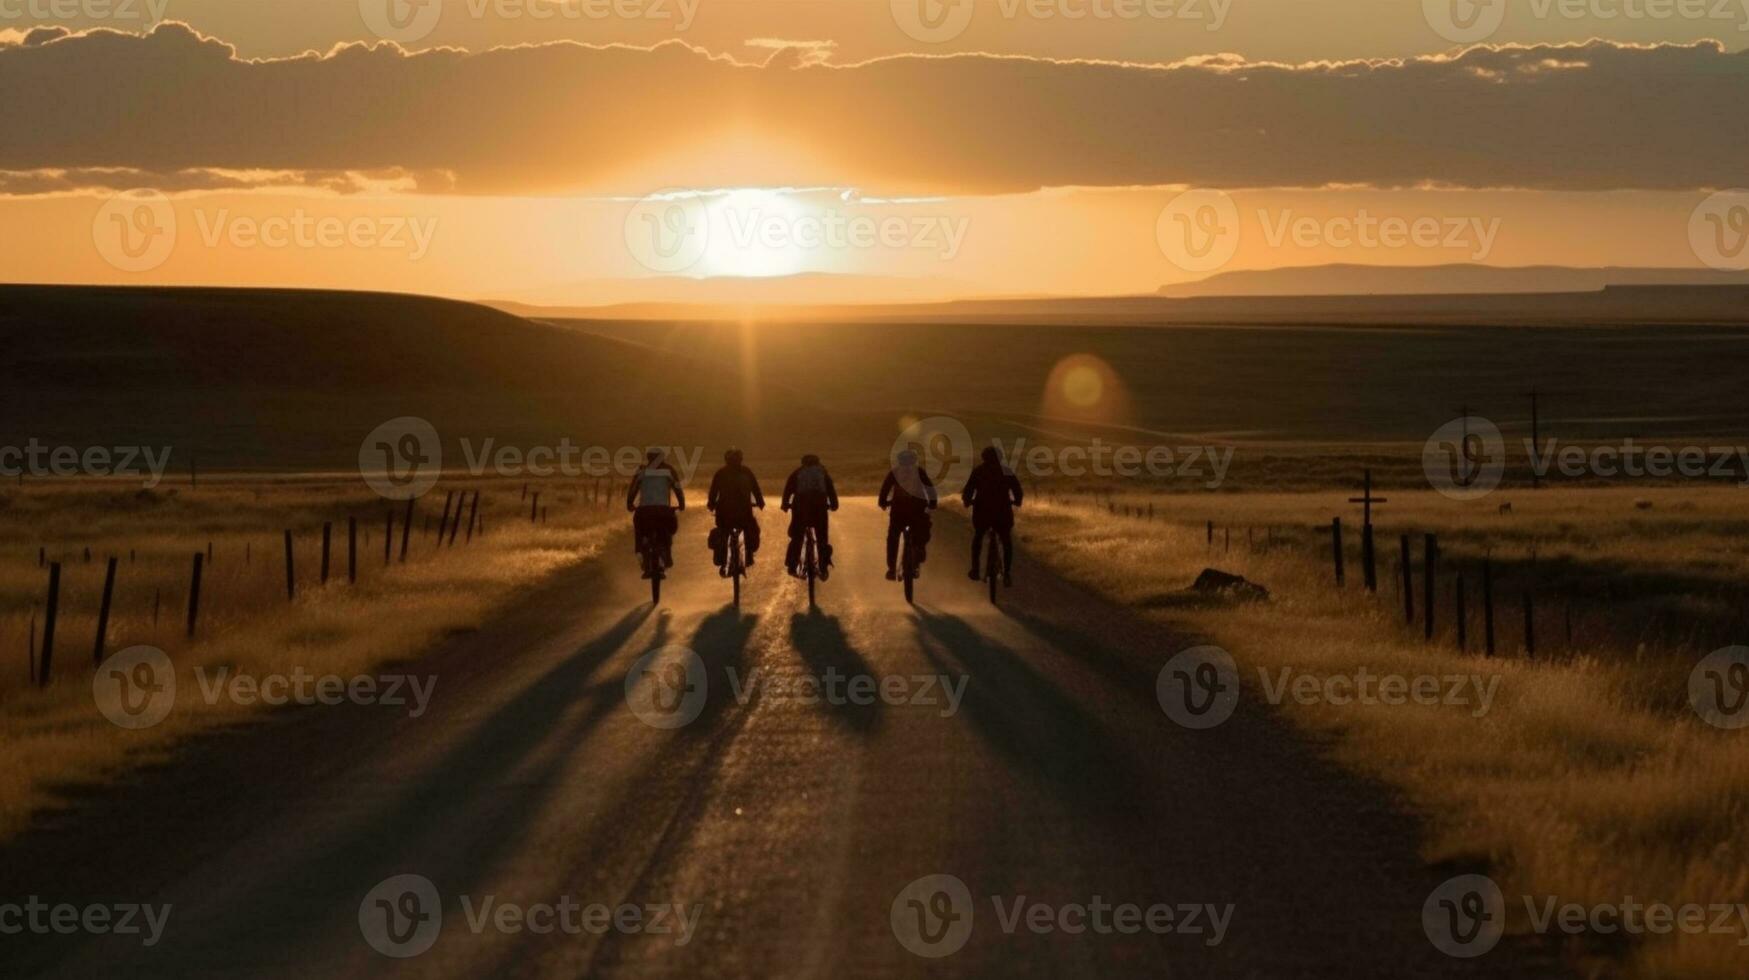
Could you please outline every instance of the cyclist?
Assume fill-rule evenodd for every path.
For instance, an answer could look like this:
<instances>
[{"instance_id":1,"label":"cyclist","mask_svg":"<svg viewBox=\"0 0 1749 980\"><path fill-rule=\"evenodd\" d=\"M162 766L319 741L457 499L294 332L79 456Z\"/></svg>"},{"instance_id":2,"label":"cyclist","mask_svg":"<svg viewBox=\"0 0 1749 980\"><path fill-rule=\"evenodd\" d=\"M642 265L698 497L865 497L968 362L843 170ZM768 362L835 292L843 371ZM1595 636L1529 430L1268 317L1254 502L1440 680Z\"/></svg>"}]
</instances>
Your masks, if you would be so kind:
<instances>
[{"instance_id":1,"label":"cyclist","mask_svg":"<svg viewBox=\"0 0 1749 980\"><path fill-rule=\"evenodd\" d=\"M744 465L744 455L739 448L730 448L724 455L725 464L713 477L707 500L707 509L715 514L715 527L710 536L710 546L720 574L727 577L728 556L727 551L731 531L738 528L742 531L745 545L745 565L751 569L761 542L760 526L754 512L755 508L763 510L766 502L755 474Z\"/></svg>"},{"instance_id":2,"label":"cyclist","mask_svg":"<svg viewBox=\"0 0 1749 980\"><path fill-rule=\"evenodd\" d=\"M829 513L839 510L839 501L834 482L817 455L810 454L803 457L801 466L789 476L783 492L781 510L791 513L790 540L786 556L786 567L790 575L797 576L806 531L811 528L815 531L819 549L820 578L825 581L830 575L832 548L829 541Z\"/></svg>"},{"instance_id":3,"label":"cyclist","mask_svg":"<svg viewBox=\"0 0 1749 980\"><path fill-rule=\"evenodd\" d=\"M972 472L962 493L962 502L972 510L974 532L970 578L980 580L980 555L986 533L994 533L1002 543L1004 554L1004 585L1012 586L1012 568L1013 560L1012 533L1015 509L1021 506L1024 494L1017 476L1004 465L996 448L987 446L981 453L982 462Z\"/></svg>"},{"instance_id":4,"label":"cyclist","mask_svg":"<svg viewBox=\"0 0 1749 980\"><path fill-rule=\"evenodd\" d=\"M889 523L886 542L887 580L896 580L899 539L909 528L919 572L926 558L926 549L931 536L932 523L928 513L938 506L937 490L925 471L918 464L918 453L908 449L899 453L895 466L886 477L879 492L878 506L889 513Z\"/></svg>"},{"instance_id":5,"label":"cyclist","mask_svg":"<svg viewBox=\"0 0 1749 980\"><path fill-rule=\"evenodd\" d=\"M685 497L677 475L667 463L662 450L649 450L646 462L632 477L626 500L627 509L634 514L634 537L640 556L645 558L643 576L646 580L653 575L652 560L660 560L665 568L673 568L672 539L678 528L677 510L686 509ZM642 544L649 541L653 554L645 555ZM677 507L670 504L671 497L677 503Z\"/></svg>"}]
</instances>

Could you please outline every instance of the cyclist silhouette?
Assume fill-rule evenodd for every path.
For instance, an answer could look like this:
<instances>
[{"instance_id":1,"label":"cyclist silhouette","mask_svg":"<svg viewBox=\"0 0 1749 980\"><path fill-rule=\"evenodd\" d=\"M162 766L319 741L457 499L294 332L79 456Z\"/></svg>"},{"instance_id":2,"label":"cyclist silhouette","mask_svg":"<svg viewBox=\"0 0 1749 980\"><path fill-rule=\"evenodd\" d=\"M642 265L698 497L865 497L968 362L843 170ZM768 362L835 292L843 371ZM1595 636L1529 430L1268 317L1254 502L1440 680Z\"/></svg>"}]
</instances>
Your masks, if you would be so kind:
<instances>
[{"instance_id":1,"label":"cyclist silhouette","mask_svg":"<svg viewBox=\"0 0 1749 980\"><path fill-rule=\"evenodd\" d=\"M677 476L666 462L662 450L650 450L644 465L633 476L627 493L626 506L633 514L635 544L640 556L644 556L644 542L648 541L654 554L667 569L673 567L672 540L678 529L677 510L684 510L686 506L684 494ZM643 577L650 578L653 571L646 561ZM672 497L679 507L669 504Z\"/></svg>"},{"instance_id":2,"label":"cyclist silhouette","mask_svg":"<svg viewBox=\"0 0 1749 980\"><path fill-rule=\"evenodd\" d=\"M815 532L820 554L820 579L829 579L833 551L829 541L829 513L839 509L839 501L834 482L817 455L810 454L803 457L801 466L789 476L783 492L781 510L791 513L789 532L790 540L786 556L786 568L793 577L797 575L806 530L812 528Z\"/></svg>"},{"instance_id":3,"label":"cyclist silhouette","mask_svg":"<svg viewBox=\"0 0 1749 980\"><path fill-rule=\"evenodd\" d=\"M760 526L753 510L765 508L765 501L758 480L752 471L743 465L744 455L739 448L731 448L724 454L725 464L713 477L707 500L707 509L715 514L715 528L710 536L710 545L717 568L726 576L727 550L731 531L738 528L742 531L745 544L745 566L752 567L761 542Z\"/></svg>"},{"instance_id":4,"label":"cyclist silhouette","mask_svg":"<svg viewBox=\"0 0 1749 980\"><path fill-rule=\"evenodd\" d=\"M895 467L886 476L879 493L878 506L889 513L889 523L886 542L887 580L896 580L899 538L908 528L911 532L916 562L919 567L926 561L926 549L931 536L932 523L928 513L938 506L937 490L925 471L918 464L918 453L906 449L898 455Z\"/></svg>"},{"instance_id":5,"label":"cyclist silhouette","mask_svg":"<svg viewBox=\"0 0 1749 980\"><path fill-rule=\"evenodd\" d=\"M995 447L986 447L981 454L982 462L972 472L961 495L963 503L972 510L974 532L970 578L980 580L980 556L986 533L995 533L1002 543L1004 556L1004 584L1012 586L1012 567L1013 563L1012 530L1014 523L1014 510L1022 505L1024 494L1017 476L1004 465Z\"/></svg>"}]
</instances>

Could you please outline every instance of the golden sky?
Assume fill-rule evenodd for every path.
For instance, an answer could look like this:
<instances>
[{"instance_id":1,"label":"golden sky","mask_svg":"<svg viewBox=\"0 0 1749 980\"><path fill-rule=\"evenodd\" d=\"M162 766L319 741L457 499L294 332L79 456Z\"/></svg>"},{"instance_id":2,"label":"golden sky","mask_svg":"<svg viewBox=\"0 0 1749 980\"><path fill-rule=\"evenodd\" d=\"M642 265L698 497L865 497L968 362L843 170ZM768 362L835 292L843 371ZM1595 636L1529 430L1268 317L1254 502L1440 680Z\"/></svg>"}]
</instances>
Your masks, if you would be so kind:
<instances>
[{"instance_id":1,"label":"golden sky","mask_svg":"<svg viewBox=\"0 0 1749 980\"><path fill-rule=\"evenodd\" d=\"M660 297L650 277L773 277L836 272L843 299L1142 292L1220 272L1329 263L1749 267L1749 178L1747 0L1250 0L203 0L8 0L0 5L0 87L13 96L0 146L0 259L12 281L258 284L387 289L573 304Z\"/></svg>"}]
</instances>

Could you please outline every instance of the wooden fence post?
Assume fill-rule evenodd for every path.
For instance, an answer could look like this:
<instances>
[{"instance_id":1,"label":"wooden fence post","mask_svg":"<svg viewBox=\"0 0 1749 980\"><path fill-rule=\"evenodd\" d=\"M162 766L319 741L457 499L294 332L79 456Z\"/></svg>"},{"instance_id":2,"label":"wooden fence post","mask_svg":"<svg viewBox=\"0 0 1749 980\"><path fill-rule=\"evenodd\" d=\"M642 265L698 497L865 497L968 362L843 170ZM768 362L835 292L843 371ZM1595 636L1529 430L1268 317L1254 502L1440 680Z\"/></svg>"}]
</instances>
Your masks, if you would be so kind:
<instances>
[{"instance_id":1,"label":"wooden fence post","mask_svg":"<svg viewBox=\"0 0 1749 980\"><path fill-rule=\"evenodd\" d=\"M437 546L441 547L444 543L447 536L448 526L456 492L452 490L447 492L443 511L438 526Z\"/></svg>"},{"instance_id":2,"label":"wooden fence post","mask_svg":"<svg viewBox=\"0 0 1749 980\"><path fill-rule=\"evenodd\" d=\"M1402 588L1404 604L1405 622L1412 625L1415 618L1412 561L1410 537L1407 533L1400 536Z\"/></svg>"},{"instance_id":3,"label":"wooden fence post","mask_svg":"<svg viewBox=\"0 0 1749 980\"><path fill-rule=\"evenodd\" d=\"M1378 584L1373 526L1368 522L1363 525L1362 534L1362 557L1364 586L1368 592L1376 594L1378 590Z\"/></svg>"},{"instance_id":4,"label":"wooden fence post","mask_svg":"<svg viewBox=\"0 0 1749 980\"><path fill-rule=\"evenodd\" d=\"M284 533L284 541L286 584L286 589L289 601L295 601L295 574L293 540L292 530L286 529Z\"/></svg>"},{"instance_id":5,"label":"wooden fence post","mask_svg":"<svg viewBox=\"0 0 1749 980\"><path fill-rule=\"evenodd\" d=\"M405 563L407 559L410 545L410 533L414 514L415 498L409 498L403 519L402 538L399 558L401 563Z\"/></svg>"},{"instance_id":6,"label":"wooden fence post","mask_svg":"<svg viewBox=\"0 0 1749 980\"><path fill-rule=\"evenodd\" d=\"M200 597L204 554L196 552L193 557L193 561L187 618L187 636L192 639L196 634Z\"/></svg>"},{"instance_id":7,"label":"wooden fence post","mask_svg":"<svg viewBox=\"0 0 1749 980\"><path fill-rule=\"evenodd\" d=\"M323 526L320 569L320 581L323 586L329 582L330 571L332 522L325 522Z\"/></svg>"},{"instance_id":8,"label":"wooden fence post","mask_svg":"<svg viewBox=\"0 0 1749 980\"><path fill-rule=\"evenodd\" d=\"M104 586L102 594L94 647L94 665L101 665L106 644L106 638L111 609L118 562L116 557L112 556L108 559Z\"/></svg>"},{"instance_id":9,"label":"wooden fence post","mask_svg":"<svg viewBox=\"0 0 1749 980\"><path fill-rule=\"evenodd\" d=\"M473 495L469 510L467 531L465 541L471 543L475 532L475 521L480 500L480 491L476 490Z\"/></svg>"},{"instance_id":10,"label":"wooden fence post","mask_svg":"<svg viewBox=\"0 0 1749 980\"><path fill-rule=\"evenodd\" d=\"M38 680L40 686L45 687L52 681L52 667L54 636L58 616L61 570L61 562L51 562L49 568L49 580L45 614L42 650L39 662Z\"/></svg>"},{"instance_id":11,"label":"wooden fence post","mask_svg":"<svg viewBox=\"0 0 1749 980\"><path fill-rule=\"evenodd\" d=\"M1344 551L1341 519L1339 517L1332 520L1332 533L1335 580L1338 588L1344 587L1345 582Z\"/></svg>"},{"instance_id":12,"label":"wooden fence post","mask_svg":"<svg viewBox=\"0 0 1749 980\"><path fill-rule=\"evenodd\" d=\"M1439 551L1436 534L1428 533L1424 539L1424 566L1423 570L1424 590L1424 614L1425 625L1424 636L1426 641L1430 642L1434 639L1437 604L1436 600L1437 566Z\"/></svg>"},{"instance_id":13,"label":"wooden fence post","mask_svg":"<svg viewBox=\"0 0 1749 980\"><path fill-rule=\"evenodd\" d=\"M393 522L394 515L392 509L385 509L385 518L384 561L386 568L392 562Z\"/></svg>"},{"instance_id":14,"label":"wooden fence post","mask_svg":"<svg viewBox=\"0 0 1749 980\"><path fill-rule=\"evenodd\" d=\"M348 521L348 578L349 584L356 584L357 578L357 546L358 542L357 525L357 520L355 516L349 516Z\"/></svg>"},{"instance_id":15,"label":"wooden fence post","mask_svg":"<svg viewBox=\"0 0 1749 980\"><path fill-rule=\"evenodd\" d=\"M448 547L453 547L460 529L463 506L469 498L468 492L464 489L456 504L455 513L451 521L448 538L446 543Z\"/></svg>"},{"instance_id":16,"label":"wooden fence post","mask_svg":"<svg viewBox=\"0 0 1749 980\"><path fill-rule=\"evenodd\" d=\"M537 491L532 494L530 517L531 523L538 523L539 513L539 504L541 493Z\"/></svg>"}]
</instances>

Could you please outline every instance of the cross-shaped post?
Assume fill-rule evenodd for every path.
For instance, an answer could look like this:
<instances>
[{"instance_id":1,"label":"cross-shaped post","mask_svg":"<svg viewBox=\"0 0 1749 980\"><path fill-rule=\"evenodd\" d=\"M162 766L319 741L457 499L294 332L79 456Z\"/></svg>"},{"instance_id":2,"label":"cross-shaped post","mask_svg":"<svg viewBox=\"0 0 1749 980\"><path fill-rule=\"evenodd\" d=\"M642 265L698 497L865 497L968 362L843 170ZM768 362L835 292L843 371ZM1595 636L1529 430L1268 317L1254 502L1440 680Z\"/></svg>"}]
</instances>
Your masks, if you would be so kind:
<instances>
[{"instance_id":1,"label":"cross-shaped post","mask_svg":"<svg viewBox=\"0 0 1749 980\"><path fill-rule=\"evenodd\" d=\"M1358 503L1363 505L1362 551L1362 562L1364 585L1369 592L1377 592L1377 580L1372 517L1372 505L1387 503L1389 499L1373 496L1370 469L1364 471L1363 493L1361 497L1348 499L1350 503Z\"/></svg>"},{"instance_id":2,"label":"cross-shaped post","mask_svg":"<svg viewBox=\"0 0 1749 980\"><path fill-rule=\"evenodd\" d=\"M1364 471L1363 496L1355 498L1349 498L1349 503L1363 504L1363 526L1371 526L1372 522L1371 517L1373 505L1387 503L1389 499L1373 496L1371 474L1370 469Z\"/></svg>"}]
</instances>

